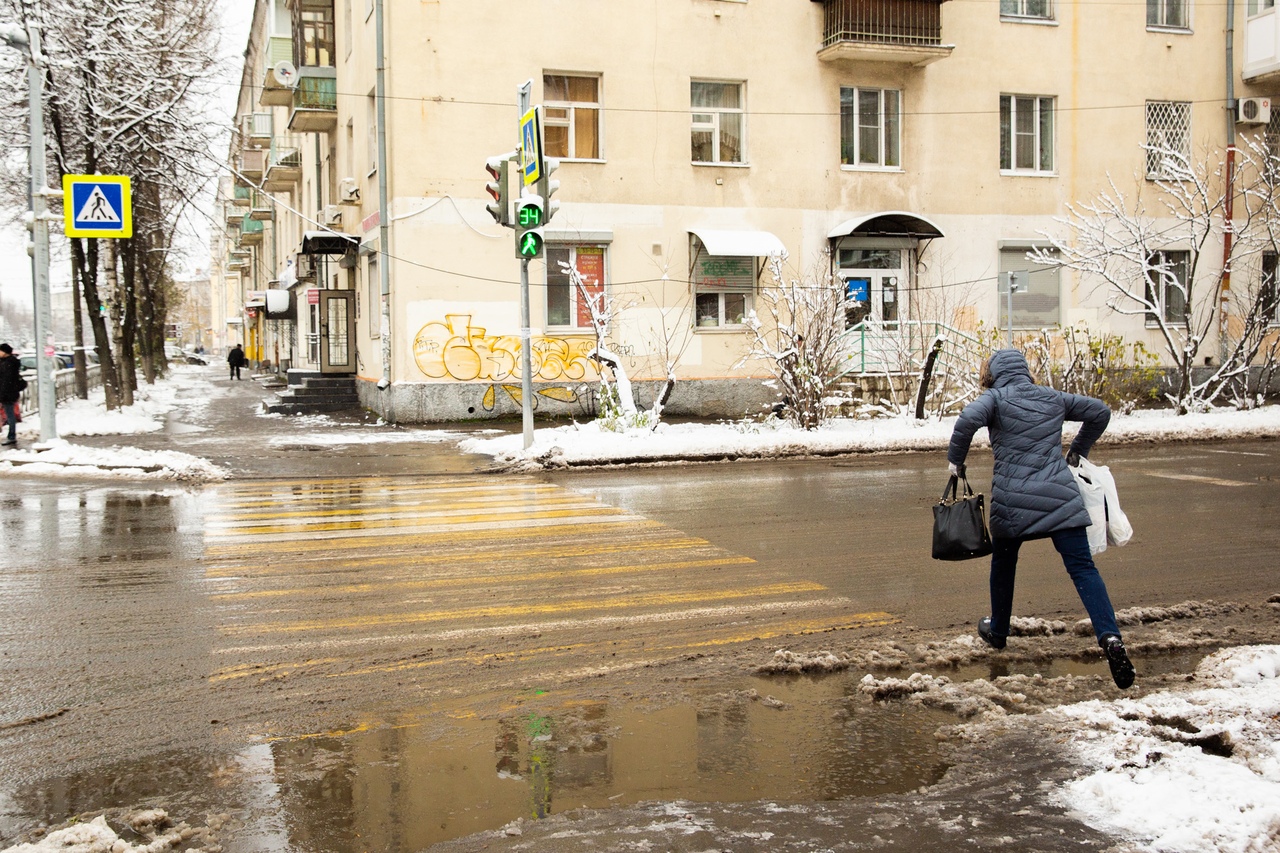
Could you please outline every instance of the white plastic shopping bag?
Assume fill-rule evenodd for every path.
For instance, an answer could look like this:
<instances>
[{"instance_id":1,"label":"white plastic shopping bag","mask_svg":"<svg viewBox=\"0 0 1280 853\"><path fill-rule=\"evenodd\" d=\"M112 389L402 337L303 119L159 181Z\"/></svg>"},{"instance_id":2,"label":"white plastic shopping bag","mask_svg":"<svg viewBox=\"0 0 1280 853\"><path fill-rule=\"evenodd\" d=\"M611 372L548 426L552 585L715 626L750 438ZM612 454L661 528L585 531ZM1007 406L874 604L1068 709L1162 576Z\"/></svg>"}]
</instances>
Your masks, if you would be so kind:
<instances>
[{"instance_id":1,"label":"white plastic shopping bag","mask_svg":"<svg viewBox=\"0 0 1280 853\"><path fill-rule=\"evenodd\" d=\"M1090 516L1090 524L1086 530L1091 555L1095 555L1105 550L1108 542L1107 531L1106 499L1103 488L1085 468L1087 460L1082 457L1078 466L1070 468L1080 490L1084 505Z\"/></svg>"},{"instance_id":2,"label":"white plastic shopping bag","mask_svg":"<svg viewBox=\"0 0 1280 853\"><path fill-rule=\"evenodd\" d=\"M1079 487L1091 520L1088 532L1091 554L1101 553L1108 544L1123 546L1130 540L1133 530L1127 517L1121 508L1114 480L1107 466L1096 465L1081 456L1078 466L1071 469Z\"/></svg>"},{"instance_id":3,"label":"white plastic shopping bag","mask_svg":"<svg viewBox=\"0 0 1280 853\"><path fill-rule=\"evenodd\" d=\"M1081 459L1081 466L1088 465L1087 471L1091 474L1095 483L1102 487L1105 499L1107 540L1109 544L1123 546L1131 539L1133 529L1119 502L1115 482L1107 466L1091 464L1087 459Z\"/></svg>"}]
</instances>

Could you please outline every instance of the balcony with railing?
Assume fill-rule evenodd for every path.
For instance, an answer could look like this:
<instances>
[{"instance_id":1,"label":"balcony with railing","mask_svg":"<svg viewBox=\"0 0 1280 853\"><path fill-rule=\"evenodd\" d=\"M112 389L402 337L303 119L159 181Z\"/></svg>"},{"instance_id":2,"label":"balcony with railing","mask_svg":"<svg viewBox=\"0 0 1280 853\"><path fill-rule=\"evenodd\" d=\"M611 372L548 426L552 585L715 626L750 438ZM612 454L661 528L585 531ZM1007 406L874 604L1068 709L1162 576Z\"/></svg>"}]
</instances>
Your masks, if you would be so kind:
<instances>
[{"instance_id":1,"label":"balcony with railing","mask_svg":"<svg viewBox=\"0 0 1280 853\"><path fill-rule=\"evenodd\" d=\"M259 245L263 242L264 229L263 222L252 218L250 214L246 214L242 220L241 231L239 238L239 246L250 246Z\"/></svg>"},{"instance_id":2,"label":"balcony with railing","mask_svg":"<svg viewBox=\"0 0 1280 853\"><path fill-rule=\"evenodd\" d=\"M252 195L249 215L250 219L260 222L274 220L274 199L266 192L255 190Z\"/></svg>"},{"instance_id":3,"label":"balcony with railing","mask_svg":"<svg viewBox=\"0 0 1280 853\"><path fill-rule=\"evenodd\" d=\"M272 36L267 39L265 54L265 65L263 86L258 103L263 106L290 106L292 102L292 86L276 78L275 70L277 66L282 61L292 62L293 56L292 38L288 36Z\"/></svg>"},{"instance_id":4,"label":"balcony with railing","mask_svg":"<svg viewBox=\"0 0 1280 853\"><path fill-rule=\"evenodd\" d=\"M262 148L270 144L273 134L273 115L267 111L262 113L249 113L242 117L243 124L242 129L243 139L246 147Z\"/></svg>"},{"instance_id":5,"label":"balcony with railing","mask_svg":"<svg viewBox=\"0 0 1280 853\"><path fill-rule=\"evenodd\" d=\"M824 61L879 61L921 66L949 57L955 47L942 42L941 0L824 0L824 38L817 56Z\"/></svg>"},{"instance_id":6,"label":"balcony with railing","mask_svg":"<svg viewBox=\"0 0 1280 853\"><path fill-rule=\"evenodd\" d=\"M237 184L233 189L233 194L230 200L231 204L241 207L246 207L250 204L251 190L248 186Z\"/></svg>"},{"instance_id":7,"label":"balcony with railing","mask_svg":"<svg viewBox=\"0 0 1280 853\"><path fill-rule=\"evenodd\" d=\"M331 67L316 66L300 68L298 83L293 92L292 107L287 129L296 133L315 132L328 132L334 130L337 122L336 111L336 70Z\"/></svg>"},{"instance_id":8,"label":"balcony with railing","mask_svg":"<svg viewBox=\"0 0 1280 853\"><path fill-rule=\"evenodd\" d=\"M263 188L270 192L285 192L293 190L301 181L302 169L302 138L297 136L277 136L272 142L268 157L268 162L262 184Z\"/></svg>"},{"instance_id":9,"label":"balcony with railing","mask_svg":"<svg viewBox=\"0 0 1280 853\"><path fill-rule=\"evenodd\" d=\"M237 179L242 185L246 182L255 183L261 180L265 167L267 151L260 149L243 149L239 157Z\"/></svg>"}]
</instances>

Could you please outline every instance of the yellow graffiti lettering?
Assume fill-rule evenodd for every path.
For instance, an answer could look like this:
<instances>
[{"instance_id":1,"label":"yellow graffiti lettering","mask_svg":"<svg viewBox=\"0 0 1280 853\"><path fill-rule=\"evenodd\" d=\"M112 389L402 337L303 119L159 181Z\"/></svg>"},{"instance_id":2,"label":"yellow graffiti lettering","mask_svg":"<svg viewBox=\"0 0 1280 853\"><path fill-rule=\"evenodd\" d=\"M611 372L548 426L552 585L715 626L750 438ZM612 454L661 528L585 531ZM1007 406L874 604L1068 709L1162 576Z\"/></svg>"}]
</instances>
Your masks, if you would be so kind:
<instances>
[{"instance_id":1,"label":"yellow graffiti lettering","mask_svg":"<svg viewBox=\"0 0 1280 853\"><path fill-rule=\"evenodd\" d=\"M485 328L471 325L471 314L447 314L443 322L435 321L423 325L414 338L413 349L416 364L423 374L432 379L477 380L504 383L521 378L521 342L517 335L490 336ZM588 356L595 346L594 338L589 336L552 337L538 335L530 340L531 369L534 381L590 381L599 379L598 366ZM486 408L494 402L486 397Z\"/></svg>"}]
</instances>

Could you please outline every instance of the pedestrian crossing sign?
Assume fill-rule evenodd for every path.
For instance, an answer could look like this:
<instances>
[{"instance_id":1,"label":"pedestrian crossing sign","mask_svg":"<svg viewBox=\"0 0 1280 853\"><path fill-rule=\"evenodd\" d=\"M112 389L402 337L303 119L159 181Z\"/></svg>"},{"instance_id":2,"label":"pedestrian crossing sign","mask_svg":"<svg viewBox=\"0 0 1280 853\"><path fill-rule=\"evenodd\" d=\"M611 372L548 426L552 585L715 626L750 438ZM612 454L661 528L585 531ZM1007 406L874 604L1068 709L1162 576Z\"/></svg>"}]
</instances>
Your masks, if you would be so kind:
<instances>
[{"instance_id":1,"label":"pedestrian crossing sign","mask_svg":"<svg viewBox=\"0 0 1280 853\"><path fill-rule=\"evenodd\" d=\"M63 179L65 235L69 237L127 238L132 236L131 189L130 178L126 176L94 175L65 175Z\"/></svg>"}]
</instances>

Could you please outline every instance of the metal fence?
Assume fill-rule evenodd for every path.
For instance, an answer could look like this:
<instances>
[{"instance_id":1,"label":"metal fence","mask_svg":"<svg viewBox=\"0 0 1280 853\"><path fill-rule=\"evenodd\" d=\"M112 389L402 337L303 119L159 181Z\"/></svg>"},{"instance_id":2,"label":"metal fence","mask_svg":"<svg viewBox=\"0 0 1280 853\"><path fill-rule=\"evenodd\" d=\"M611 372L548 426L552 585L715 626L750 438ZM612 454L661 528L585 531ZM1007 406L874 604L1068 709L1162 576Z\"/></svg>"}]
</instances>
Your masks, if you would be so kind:
<instances>
[{"instance_id":1,"label":"metal fence","mask_svg":"<svg viewBox=\"0 0 1280 853\"><path fill-rule=\"evenodd\" d=\"M942 44L940 0L825 0L825 15L824 48L842 42L866 42L882 44L924 46L938 46Z\"/></svg>"},{"instance_id":2,"label":"metal fence","mask_svg":"<svg viewBox=\"0 0 1280 853\"><path fill-rule=\"evenodd\" d=\"M39 412L38 374L34 371L22 373L28 384L26 388L20 395L21 411L25 414L34 414ZM53 372L56 391L56 399L59 403L74 398L76 394L74 369L64 369ZM87 366L88 388L91 390L102 385L100 366L95 364Z\"/></svg>"}]
</instances>

